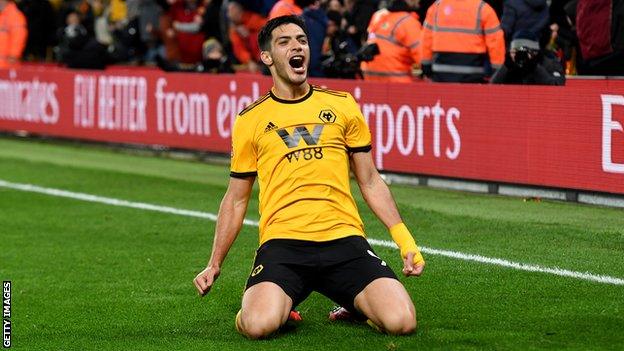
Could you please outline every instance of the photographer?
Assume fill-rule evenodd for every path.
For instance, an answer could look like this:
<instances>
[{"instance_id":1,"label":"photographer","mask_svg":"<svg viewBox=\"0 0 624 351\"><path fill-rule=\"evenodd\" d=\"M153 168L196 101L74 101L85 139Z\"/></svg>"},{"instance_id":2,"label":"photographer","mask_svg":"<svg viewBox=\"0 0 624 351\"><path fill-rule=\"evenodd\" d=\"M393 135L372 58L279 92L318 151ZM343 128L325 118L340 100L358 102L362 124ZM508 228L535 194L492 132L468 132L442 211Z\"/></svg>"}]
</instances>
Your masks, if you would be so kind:
<instances>
[{"instance_id":1,"label":"photographer","mask_svg":"<svg viewBox=\"0 0 624 351\"><path fill-rule=\"evenodd\" d=\"M514 84L537 85L565 85L565 75L562 66L557 61L555 57L546 52L541 51L536 37L533 33L526 31L521 31L516 33L510 45L510 49L506 56L505 63L494 75L491 80L491 84Z\"/></svg>"},{"instance_id":2,"label":"photographer","mask_svg":"<svg viewBox=\"0 0 624 351\"><path fill-rule=\"evenodd\" d=\"M157 65L163 70L169 72L188 72L211 73L233 73L235 72L232 65L225 52L223 47L216 38L210 38L203 43L202 48L202 59L200 63L196 64L187 64L168 61L159 56L156 57Z\"/></svg>"},{"instance_id":3,"label":"photographer","mask_svg":"<svg viewBox=\"0 0 624 351\"><path fill-rule=\"evenodd\" d=\"M379 54L379 46L375 43L363 45L358 51L358 46L353 40L345 28L346 22L341 14L336 11L331 10L327 12L327 36L325 46L326 51L321 66L325 77L350 79L363 78L362 72L360 69L361 62L365 62L373 60L375 56Z\"/></svg>"}]
</instances>

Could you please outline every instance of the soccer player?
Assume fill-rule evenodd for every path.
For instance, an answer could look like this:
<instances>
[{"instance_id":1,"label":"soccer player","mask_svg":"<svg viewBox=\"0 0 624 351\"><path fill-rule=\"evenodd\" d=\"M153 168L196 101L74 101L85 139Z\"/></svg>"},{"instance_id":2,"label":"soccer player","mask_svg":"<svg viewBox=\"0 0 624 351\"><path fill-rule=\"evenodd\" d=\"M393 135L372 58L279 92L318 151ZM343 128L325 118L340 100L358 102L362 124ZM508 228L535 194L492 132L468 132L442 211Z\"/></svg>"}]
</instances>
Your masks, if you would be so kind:
<instances>
[{"instance_id":1,"label":"soccer player","mask_svg":"<svg viewBox=\"0 0 624 351\"><path fill-rule=\"evenodd\" d=\"M211 256L206 268L195 277L194 283L200 295L205 295L212 287L220 273L222 264L242 225L254 181L258 177L260 209L259 239L260 244L235 323L238 331L252 339L268 337L288 320L291 311L313 291L319 292L342 306L353 315L359 315L384 332L395 334L409 334L416 329L416 312L411 298L388 265L376 255L366 240L362 222L350 191L349 172L353 171L364 198L377 217L386 225L399 248L404 263L403 275L418 276L423 272L425 262L412 236L402 221L390 191L376 170L370 153L371 139L370 132L356 102L350 94L316 87L307 83L307 67L309 60L309 49L304 22L297 16L282 16L268 21L259 34L262 61L270 70L275 85L269 92L239 113L234 124L232 139L231 175L228 188L220 205Z\"/></svg>"}]
</instances>

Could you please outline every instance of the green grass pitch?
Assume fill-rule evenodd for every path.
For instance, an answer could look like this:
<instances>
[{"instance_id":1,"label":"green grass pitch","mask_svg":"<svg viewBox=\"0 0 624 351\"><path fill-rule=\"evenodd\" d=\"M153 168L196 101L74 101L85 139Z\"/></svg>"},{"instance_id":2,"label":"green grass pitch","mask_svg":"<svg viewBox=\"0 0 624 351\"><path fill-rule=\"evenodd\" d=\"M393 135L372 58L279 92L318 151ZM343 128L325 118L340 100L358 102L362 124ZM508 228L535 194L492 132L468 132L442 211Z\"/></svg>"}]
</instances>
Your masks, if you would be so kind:
<instances>
[{"instance_id":1,"label":"green grass pitch","mask_svg":"<svg viewBox=\"0 0 624 351\"><path fill-rule=\"evenodd\" d=\"M0 187L0 278L12 281L12 341L14 350L478 350L532 350L537 349L624 350L624 287L426 254L427 268L422 278L402 279L417 306L419 329L413 336L397 337L376 333L369 326L329 322L326 315L334 303L315 293L299 307L305 320L297 327L266 341L248 341L236 333L233 322L258 241L256 227L244 226L223 267L222 276L206 298L198 298L191 280L205 265L210 251L215 223L205 219L114 206L9 189ZM424 188L391 185L401 213L422 246L504 259L512 261L624 278L624 210L548 201L523 203L522 199ZM191 210L216 213L228 179L227 166L125 154L98 147L0 138L0 180ZM389 236L367 207L354 184L353 190L370 238L389 240ZM400 266L398 254L390 248L375 247L377 253L397 271ZM256 192L246 218L258 219Z\"/></svg>"}]
</instances>

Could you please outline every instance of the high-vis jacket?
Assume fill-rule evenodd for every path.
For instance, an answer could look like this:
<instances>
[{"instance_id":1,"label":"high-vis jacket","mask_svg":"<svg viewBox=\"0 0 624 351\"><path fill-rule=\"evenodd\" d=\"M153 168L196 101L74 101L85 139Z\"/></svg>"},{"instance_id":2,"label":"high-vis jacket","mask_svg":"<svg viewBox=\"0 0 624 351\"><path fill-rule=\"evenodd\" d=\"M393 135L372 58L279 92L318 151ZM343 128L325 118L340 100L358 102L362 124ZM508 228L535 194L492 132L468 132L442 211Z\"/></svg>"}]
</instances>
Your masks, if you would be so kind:
<instances>
[{"instance_id":1,"label":"high-vis jacket","mask_svg":"<svg viewBox=\"0 0 624 351\"><path fill-rule=\"evenodd\" d=\"M8 2L5 7L0 13L0 68L9 68L17 66L20 59L26 43L28 33L26 25L26 20L24 16L13 2Z\"/></svg>"},{"instance_id":2,"label":"high-vis jacket","mask_svg":"<svg viewBox=\"0 0 624 351\"><path fill-rule=\"evenodd\" d=\"M412 65L420 63L420 48L421 26L416 13L403 11L392 12L384 8L374 13L367 30L369 34L367 44L376 43L379 47L380 52L371 62L362 62L361 66L363 74L365 80L400 82L412 82Z\"/></svg>"},{"instance_id":3,"label":"high-vis jacket","mask_svg":"<svg viewBox=\"0 0 624 351\"><path fill-rule=\"evenodd\" d=\"M485 75L485 63L488 56L493 69L497 69L504 63L505 55L505 49L504 34L494 10L482 0L438 0L428 9L424 25L422 43L422 56L423 72L430 72L433 81L454 82L482 82Z\"/></svg>"},{"instance_id":4,"label":"high-vis jacket","mask_svg":"<svg viewBox=\"0 0 624 351\"><path fill-rule=\"evenodd\" d=\"M234 55L239 62L246 65L251 59L257 62L260 62L260 51L257 37L261 29L267 21L265 18L258 14L248 11L244 11L242 18L242 23L250 33L246 36L242 36L232 25L229 30L229 36Z\"/></svg>"},{"instance_id":5,"label":"high-vis jacket","mask_svg":"<svg viewBox=\"0 0 624 351\"><path fill-rule=\"evenodd\" d=\"M303 13L303 9L296 5L294 0L281 0L276 2L269 13L269 19L271 19L282 16L289 15L295 15L299 16Z\"/></svg>"}]
</instances>

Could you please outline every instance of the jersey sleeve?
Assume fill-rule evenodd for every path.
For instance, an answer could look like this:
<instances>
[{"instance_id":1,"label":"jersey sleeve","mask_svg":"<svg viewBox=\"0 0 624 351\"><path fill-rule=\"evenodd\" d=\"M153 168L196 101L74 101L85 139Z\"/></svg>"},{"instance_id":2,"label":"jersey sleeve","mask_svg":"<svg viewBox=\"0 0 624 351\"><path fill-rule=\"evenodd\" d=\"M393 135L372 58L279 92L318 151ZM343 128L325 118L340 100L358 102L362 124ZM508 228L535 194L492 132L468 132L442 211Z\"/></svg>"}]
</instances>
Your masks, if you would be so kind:
<instances>
[{"instance_id":1,"label":"jersey sleeve","mask_svg":"<svg viewBox=\"0 0 624 351\"><path fill-rule=\"evenodd\" d=\"M244 117L237 116L234 125L232 136L232 141L230 175L232 177L239 178L243 178L257 175L257 153L254 141L254 130L252 125L246 121Z\"/></svg>"},{"instance_id":2,"label":"jersey sleeve","mask_svg":"<svg viewBox=\"0 0 624 351\"><path fill-rule=\"evenodd\" d=\"M347 115L346 134L345 136L348 152L367 152L371 150L371 134L369 129L357 103L353 97L349 94L347 98L348 101L346 105L347 109Z\"/></svg>"}]
</instances>

